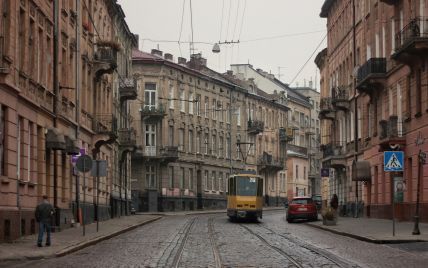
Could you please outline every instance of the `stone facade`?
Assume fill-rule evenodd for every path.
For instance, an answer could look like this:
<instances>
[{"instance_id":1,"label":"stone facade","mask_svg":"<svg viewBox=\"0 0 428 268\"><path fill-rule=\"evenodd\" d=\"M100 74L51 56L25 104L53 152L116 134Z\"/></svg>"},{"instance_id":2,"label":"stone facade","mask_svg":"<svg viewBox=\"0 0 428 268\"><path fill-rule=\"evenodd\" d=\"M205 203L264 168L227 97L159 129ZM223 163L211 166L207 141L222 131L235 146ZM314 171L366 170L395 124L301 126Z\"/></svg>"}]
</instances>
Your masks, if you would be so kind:
<instances>
[{"instance_id":1,"label":"stone facade","mask_svg":"<svg viewBox=\"0 0 428 268\"><path fill-rule=\"evenodd\" d=\"M84 215L87 223L97 218L95 207L98 192L99 204L98 217L101 221L111 216L110 200L118 172L116 171L119 148L115 124L116 115L124 113L125 102L115 110L114 104L119 102L119 85L113 71L126 63L130 66L130 47L136 45L136 41L125 24L122 9L113 1L17 1L5 0L0 3L0 11L3 15L0 21L1 34L0 47L0 181L0 240L12 240L23 235L34 233L37 229L34 217L35 206L42 200L42 195L48 195L50 202L57 208L53 224L56 231L70 226L72 220L76 221L78 215ZM108 175L98 181L87 173L85 184L82 177L74 168L74 158L80 151L108 162ZM107 145L101 141L115 140ZM125 174L129 180L129 172L121 172ZM81 213L76 212L78 203Z\"/></svg>"},{"instance_id":2,"label":"stone facade","mask_svg":"<svg viewBox=\"0 0 428 268\"><path fill-rule=\"evenodd\" d=\"M330 192L339 194L340 202L349 206L342 208L347 212L354 210L357 192L360 211L365 207L364 214L371 217L391 218L394 187L393 177L404 178L405 185L404 196L395 207L397 217L402 220L411 220L415 212L416 199L418 186L418 150L426 151L428 144L424 143L418 146L415 142L419 136L423 139L428 136L426 108L428 102L424 82L427 76L426 65L427 26L423 16L428 13L426 0L416 1L354 1L329 1L325 1L320 15L327 18L328 35L328 45L324 63L319 60L322 77L322 101L321 113L324 120L322 131L324 147L324 163L333 168L330 177ZM384 171L383 162L383 151L400 150L405 154L404 172L393 173ZM354 136L356 129L358 137L358 161L367 161L370 165L370 178L362 178L365 182L356 183L351 180L352 176L359 178L359 173L352 174L352 163L354 152ZM427 174L423 174L420 179L420 194L421 212L428 207L428 194L425 189L428 182ZM357 93L357 110L358 128L354 127L355 100L354 96L355 88ZM421 213L421 220L428 221L426 213ZM355 23L352 15L355 10ZM354 31L356 40L354 50Z\"/></svg>"}]
</instances>

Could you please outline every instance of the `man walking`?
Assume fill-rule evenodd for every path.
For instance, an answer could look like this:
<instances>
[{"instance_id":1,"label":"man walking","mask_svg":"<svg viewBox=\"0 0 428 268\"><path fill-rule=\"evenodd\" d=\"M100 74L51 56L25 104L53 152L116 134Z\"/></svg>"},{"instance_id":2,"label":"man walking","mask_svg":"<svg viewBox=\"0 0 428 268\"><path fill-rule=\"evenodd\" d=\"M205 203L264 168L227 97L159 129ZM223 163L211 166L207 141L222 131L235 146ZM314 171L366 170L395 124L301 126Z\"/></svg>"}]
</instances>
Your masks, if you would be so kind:
<instances>
[{"instance_id":1,"label":"man walking","mask_svg":"<svg viewBox=\"0 0 428 268\"><path fill-rule=\"evenodd\" d=\"M51 242L50 233L51 235L51 218L54 213L54 209L52 205L48 202L48 198L45 194L43 197L43 201L36 207L35 216L36 220L39 224L39 230L37 244L38 247L42 247L42 243L45 229L47 234L46 241L46 246L50 246Z\"/></svg>"}]
</instances>

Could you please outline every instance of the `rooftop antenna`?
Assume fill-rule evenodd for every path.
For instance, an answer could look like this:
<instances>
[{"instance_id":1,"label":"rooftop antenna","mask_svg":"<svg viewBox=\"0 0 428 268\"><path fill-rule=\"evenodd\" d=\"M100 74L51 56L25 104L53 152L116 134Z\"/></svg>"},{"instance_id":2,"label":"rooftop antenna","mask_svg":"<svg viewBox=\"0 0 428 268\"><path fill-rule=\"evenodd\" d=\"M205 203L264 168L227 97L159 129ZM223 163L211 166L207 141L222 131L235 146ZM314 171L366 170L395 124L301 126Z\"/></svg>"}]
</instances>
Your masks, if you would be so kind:
<instances>
[{"instance_id":1,"label":"rooftop antenna","mask_svg":"<svg viewBox=\"0 0 428 268\"><path fill-rule=\"evenodd\" d=\"M282 81L281 80L282 75L283 76L281 73L281 69L283 69L287 67L278 66L278 72L277 77L278 75L278 80Z\"/></svg>"}]
</instances>

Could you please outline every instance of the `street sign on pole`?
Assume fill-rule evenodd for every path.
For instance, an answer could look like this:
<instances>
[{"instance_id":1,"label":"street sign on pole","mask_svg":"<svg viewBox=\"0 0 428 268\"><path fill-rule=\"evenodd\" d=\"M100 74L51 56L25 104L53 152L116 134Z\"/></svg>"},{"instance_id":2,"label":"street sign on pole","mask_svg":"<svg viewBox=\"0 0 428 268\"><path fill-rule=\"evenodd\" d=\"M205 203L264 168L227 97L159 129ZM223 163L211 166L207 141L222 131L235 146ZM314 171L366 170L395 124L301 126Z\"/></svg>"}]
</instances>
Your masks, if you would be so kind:
<instances>
[{"instance_id":1,"label":"street sign on pole","mask_svg":"<svg viewBox=\"0 0 428 268\"><path fill-rule=\"evenodd\" d=\"M92 168L92 158L88 155L83 155L78 158L76 163L76 167L78 170L79 171L85 173L91 170Z\"/></svg>"},{"instance_id":2,"label":"street sign on pole","mask_svg":"<svg viewBox=\"0 0 428 268\"><path fill-rule=\"evenodd\" d=\"M385 151L384 154L384 171L387 172L397 172L404 171L404 152L402 151Z\"/></svg>"}]
</instances>

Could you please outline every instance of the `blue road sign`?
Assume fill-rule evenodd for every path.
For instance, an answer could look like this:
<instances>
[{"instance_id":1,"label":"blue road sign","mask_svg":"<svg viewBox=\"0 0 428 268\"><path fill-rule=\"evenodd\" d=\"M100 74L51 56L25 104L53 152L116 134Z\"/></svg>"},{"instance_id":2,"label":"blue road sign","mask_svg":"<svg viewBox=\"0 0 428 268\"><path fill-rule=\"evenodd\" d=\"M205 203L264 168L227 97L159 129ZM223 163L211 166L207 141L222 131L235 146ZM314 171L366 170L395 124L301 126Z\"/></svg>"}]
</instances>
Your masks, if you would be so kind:
<instances>
[{"instance_id":1,"label":"blue road sign","mask_svg":"<svg viewBox=\"0 0 428 268\"><path fill-rule=\"evenodd\" d=\"M384 171L403 171L404 169L404 152L402 151L385 151L384 154Z\"/></svg>"}]
</instances>

